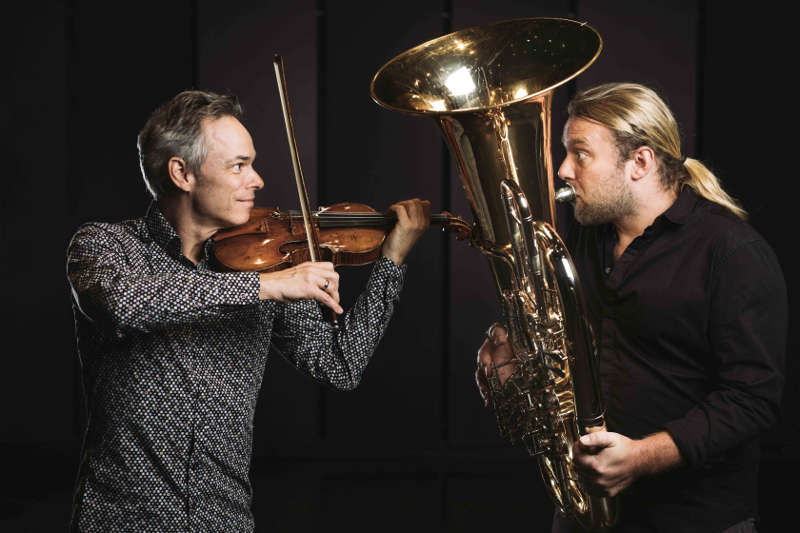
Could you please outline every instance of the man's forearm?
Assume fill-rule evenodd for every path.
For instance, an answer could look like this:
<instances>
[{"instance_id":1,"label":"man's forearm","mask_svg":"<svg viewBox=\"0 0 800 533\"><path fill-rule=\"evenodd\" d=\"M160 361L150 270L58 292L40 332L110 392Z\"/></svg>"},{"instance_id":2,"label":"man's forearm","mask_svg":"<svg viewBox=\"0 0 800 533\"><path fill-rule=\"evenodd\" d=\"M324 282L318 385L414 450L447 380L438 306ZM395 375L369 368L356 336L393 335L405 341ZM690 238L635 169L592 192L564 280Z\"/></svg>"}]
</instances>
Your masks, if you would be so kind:
<instances>
[{"instance_id":1,"label":"man's forearm","mask_svg":"<svg viewBox=\"0 0 800 533\"><path fill-rule=\"evenodd\" d=\"M662 431L635 441L635 460L638 476L648 476L657 474L681 466L683 461L678 448L669 433L665 431Z\"/></svg>"},{"instance_id":2,"label":"man's forearm","mask_svg":"<svg viewBox=\"0 0 800 533\"><path fill-rule=\"evenodd\" d=\"M340 319L340 328L334 332L322 319L318 305L309 305L308 301L291 302L278 308L272 341L276 348L295 366L315 379L341 390L351 390L358 385L365 369L387 326L402 285L404 268L395 266L390 259L381 259L375 262L372 274L365 290L345 316Z\"/></svg>"},{"instance_id":3,"label":"man's forearm","mask_svg":"<svg viewBox=\"0 0 800 533\"><path fill-rule=\"evenodd\" d=\"M601 431L582 436L575 444L573 449L575 464L582 476L583 480L597 492L607 496L614 496L626 488L638 478L657 474L676 467L683 463L678 449L670 434L664 431L639 439L634 440L617 433Z\"/></svg>"}]
</instances>

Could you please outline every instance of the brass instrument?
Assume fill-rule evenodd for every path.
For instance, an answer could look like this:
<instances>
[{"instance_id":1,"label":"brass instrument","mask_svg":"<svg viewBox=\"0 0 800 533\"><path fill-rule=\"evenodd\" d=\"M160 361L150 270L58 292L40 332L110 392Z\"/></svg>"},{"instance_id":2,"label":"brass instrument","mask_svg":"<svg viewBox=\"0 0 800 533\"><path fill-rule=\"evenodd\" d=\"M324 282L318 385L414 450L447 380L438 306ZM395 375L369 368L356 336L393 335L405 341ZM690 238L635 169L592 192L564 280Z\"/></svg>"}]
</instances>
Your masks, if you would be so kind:
<instances>
[{"instance_id":1,"label":"brass instrument","mask_svg":"<svg viewBox=\"0 0 800 533\"><path fill-rule=\"evenodd\" d=\"M604 428L604 404L600 387L595 343L585 312L577 274L565 246L554 230L554 204L549 108L553 90L581 73L598 57L603 43L598 33L588 25L565 19L534 18L513 20L461 30L424 43L390 60L376 73L371 86L372 99L389 110L433 117L440 127L457 167L474 217L472 244L487 255L508 329L508 335L513 354L513 372L503 384L495 371L490 379L490 394L502 436L512 442L521 441L538 461L545 485L559 511L571 517L586 530L601 530L614 524L617 515L614 500L589 495L578 480L572 461L572 445L582 434ZM559 191L562 201L571 199L570 189Z\"/></svg>"}]
</instances>

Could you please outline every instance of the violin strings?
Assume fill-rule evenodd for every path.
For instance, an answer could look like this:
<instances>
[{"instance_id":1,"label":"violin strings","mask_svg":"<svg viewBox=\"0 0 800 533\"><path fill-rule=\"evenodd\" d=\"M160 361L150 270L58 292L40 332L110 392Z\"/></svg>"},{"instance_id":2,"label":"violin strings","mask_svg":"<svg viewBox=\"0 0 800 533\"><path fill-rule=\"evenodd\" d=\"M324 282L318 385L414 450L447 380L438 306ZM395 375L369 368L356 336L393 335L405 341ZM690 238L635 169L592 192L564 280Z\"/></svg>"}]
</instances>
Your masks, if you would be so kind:
<instances>
[{"instance_id":1,"label":"violin strings","mask_svg":"<svg viewBox=\"0 0 800 533\"><path fill-rule=\"evenodd\" d=\"M361 213L321 212L314 215L317 219L321 227L331 228L332 227L356 227L360 226L375 227L389 227L396 223L397 220L395 214L371 213L367 212ZM443 223L448 221L451 217L441 214L435 214L431 216L431 223ZM299 214L289 212L292 218L299 217Z\"/></svg>"}]
</instances>

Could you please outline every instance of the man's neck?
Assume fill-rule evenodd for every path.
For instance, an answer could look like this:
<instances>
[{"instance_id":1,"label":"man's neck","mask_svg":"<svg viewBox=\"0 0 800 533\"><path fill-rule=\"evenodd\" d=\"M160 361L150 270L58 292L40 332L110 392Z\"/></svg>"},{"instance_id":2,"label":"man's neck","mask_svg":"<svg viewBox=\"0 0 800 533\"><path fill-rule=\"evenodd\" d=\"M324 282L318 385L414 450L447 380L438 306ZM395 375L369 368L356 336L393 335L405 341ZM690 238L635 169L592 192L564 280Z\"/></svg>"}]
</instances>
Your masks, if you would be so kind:
<instances>
[{"instance_id":1,"label":"man's neck","mask_svg":"<svg viewBox=\"0 0 800 533\"><path fill-rule=\"evenodd\" d=\"M618 240L615 250L615 258L619 257L633 240L644 233L647 228L652 225L655 219L671 207L677 198L677 191L659 189L654 191L637 201L637 207L632 214L613 222L617 232Z\"/></svg>"},{"instance_id":2,"label":"man's neck","mask_svg":"<svg viewBox=\"0 0 800 533\"><path fill-rule=\"evenodd\" d=\"M199 263L203 257L205 241L215 233L218 228L207 226L198 221L186 198L179 197L172 199L165 199L159 200L159 206L164 216L179 236L181 241L181 253L195 264Z\"/></svg>"}]
</instances>

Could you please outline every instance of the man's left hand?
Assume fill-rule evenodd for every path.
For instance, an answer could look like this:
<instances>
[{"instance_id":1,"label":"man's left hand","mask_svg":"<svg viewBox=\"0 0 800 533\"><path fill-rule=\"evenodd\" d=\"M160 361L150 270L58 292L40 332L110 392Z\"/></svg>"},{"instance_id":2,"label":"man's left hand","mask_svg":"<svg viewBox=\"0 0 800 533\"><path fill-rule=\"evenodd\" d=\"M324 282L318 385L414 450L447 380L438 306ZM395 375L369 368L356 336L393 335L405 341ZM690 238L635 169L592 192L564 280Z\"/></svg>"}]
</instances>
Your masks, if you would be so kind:
<instances>
[{"instance_id":1,"label":"man's left hand","mask_svg":"<svg viewBox=\"0 0 800 533\"><path fill-rule=\"evenodd\" d=\"M486 338L479 350L477 360L477 366L475 374L476 384L486 407L491 407L491 399L488 380L496 369L500 383L504 385L515 369L515 365L507 364L513 359L513 355L505 327L499 323L495 323L488 329Z\"/></svg>"},{"instance_id":2,"label":"man's left hand","mask_svg":"<svg viewBox=\"0 0 800 533\"><path fill-rule=\"evenodd\" d=\"M573 449L574 464L588 490L593 493L603 496L614 496L626 488L637 478L644 475L652 475L675 467L683 463L679 452L669 433L660 432L638 440L634 440L617 433L598 431L583 436L575 442Z\"/></svg>"},{"instance_id":3,"label":"man's left hand","mask_svg":"<svg viewBox=\"0 0 800 533\"><path fill-rule=\"evenodd\" d=\"M396 203L388 208L397 215L397 223L384 242L382 248L382 255L392 260L395 264L400 265L404 262L405 258L418 239L426 232L430 224L430 202L426 200L413 199Z\"/></svg>"}]
</instances>

